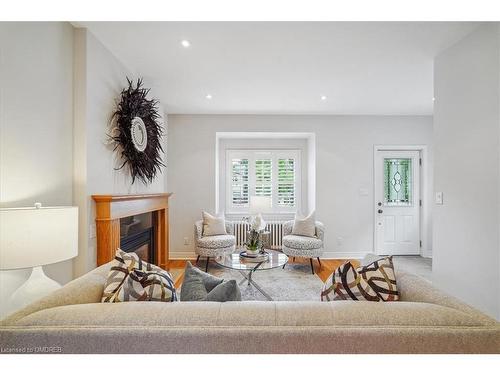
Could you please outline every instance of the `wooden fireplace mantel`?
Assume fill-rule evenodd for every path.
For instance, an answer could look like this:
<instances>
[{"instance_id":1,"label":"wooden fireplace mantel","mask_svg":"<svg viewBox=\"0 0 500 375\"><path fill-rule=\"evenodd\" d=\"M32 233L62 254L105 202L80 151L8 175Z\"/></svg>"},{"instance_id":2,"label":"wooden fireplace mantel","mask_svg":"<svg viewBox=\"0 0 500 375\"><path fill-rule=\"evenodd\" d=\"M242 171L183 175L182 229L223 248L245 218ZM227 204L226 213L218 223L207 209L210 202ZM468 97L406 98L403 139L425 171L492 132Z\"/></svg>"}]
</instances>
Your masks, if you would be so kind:
<instances>
[{"instance_id":1,"label":"wooden fireplace mantel","mask_svg":"<svg viewBox=\"0 0 500 375\"><path fill-rule=\"evenodd\" d=\"M161 193L157 194L125 195L91 195L96 204L96 223L97 245L97 264L101 265L111 261L114 257L116 250L120 245L120 219L131 216L151 212L152 216L155 236L155 252L157 265L163 268L166 268L168 260L169 227L168 222L168 201L172 193Z\"/></svg>"}]
</instances>

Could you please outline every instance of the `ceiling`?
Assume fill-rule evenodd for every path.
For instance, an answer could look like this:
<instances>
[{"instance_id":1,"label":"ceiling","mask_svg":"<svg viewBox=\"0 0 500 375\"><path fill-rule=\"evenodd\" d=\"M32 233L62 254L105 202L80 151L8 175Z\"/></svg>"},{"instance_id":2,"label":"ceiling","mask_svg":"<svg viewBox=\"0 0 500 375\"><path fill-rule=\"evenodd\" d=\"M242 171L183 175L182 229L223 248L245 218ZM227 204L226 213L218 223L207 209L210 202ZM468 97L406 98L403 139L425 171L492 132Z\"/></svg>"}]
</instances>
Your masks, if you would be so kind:
<instances>
[{"instance_id":1,"label":"ceiling","mask_svg":"<svg viewBox=\"0 0 500 375\"><path fill-rule=\"evenodd\" d=\"M433 113L433 58L441 51L471 32L479 24L468 22L86 22L79 25L86 27L132 71L154 85L155 91L169 114L367 114L393 115L427 115ZM190 48L181 45L181 40L189 40Z\"/></svg>"}]
</instances>

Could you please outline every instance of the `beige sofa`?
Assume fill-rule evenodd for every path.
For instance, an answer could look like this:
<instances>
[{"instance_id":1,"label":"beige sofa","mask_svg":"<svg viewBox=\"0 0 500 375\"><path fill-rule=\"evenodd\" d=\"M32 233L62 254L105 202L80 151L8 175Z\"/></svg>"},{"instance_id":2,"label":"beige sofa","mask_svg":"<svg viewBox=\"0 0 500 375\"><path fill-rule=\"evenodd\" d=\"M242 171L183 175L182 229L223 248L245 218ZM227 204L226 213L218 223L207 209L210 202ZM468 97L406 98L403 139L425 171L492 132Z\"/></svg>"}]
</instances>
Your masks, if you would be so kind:
<instances>
[{"instance_id":1,"label":"beige sofa","mask_svg":"<svg viewBox=\"0 0 500 375\"><path fill-rule=\"evenodd\" d=\"M339 302L187 302L169 303L155 302L99 303L109 265L103 265L46 297L3 320L0 324L0 344L2 353L13 352L111 353L500 353L500 323L435 289L425 281L411 274L397 273L397 279L402 301L386 303L345 301Z\"/></svg>"}]
</instances>

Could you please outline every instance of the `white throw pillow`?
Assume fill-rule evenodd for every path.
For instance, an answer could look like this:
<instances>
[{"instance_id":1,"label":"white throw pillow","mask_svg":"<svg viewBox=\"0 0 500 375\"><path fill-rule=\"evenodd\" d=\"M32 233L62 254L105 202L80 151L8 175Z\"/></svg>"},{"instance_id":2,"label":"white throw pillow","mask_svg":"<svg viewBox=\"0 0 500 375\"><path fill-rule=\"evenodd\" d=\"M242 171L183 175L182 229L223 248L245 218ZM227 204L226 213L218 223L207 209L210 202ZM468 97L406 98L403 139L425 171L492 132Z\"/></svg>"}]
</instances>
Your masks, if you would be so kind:
<instances>
[{"instance_id":1,"label":"white throw pillow","mask_svg":"<svg viewBox=\"0 0 500 375\"><path fill-rule=\"evenodd\" d=\"M202 212L203 222L203 236L207 236L224 235L226 234L225 221L224 216L217 217L210 214L204 211Z\"/></svg>"},{"instance_id":2,"label":"white throw pillow","mask_svg":"<svg viewBox=\"0 0 500 375\"><path fill-rule=\"evenodd\" d=\"M315 213L314 211L306 217L300 217L300 215L296 214L292 230L292 235L297 235L311 237L315 237L316 232L315 221Z\"/></svg>"}]
</instances>

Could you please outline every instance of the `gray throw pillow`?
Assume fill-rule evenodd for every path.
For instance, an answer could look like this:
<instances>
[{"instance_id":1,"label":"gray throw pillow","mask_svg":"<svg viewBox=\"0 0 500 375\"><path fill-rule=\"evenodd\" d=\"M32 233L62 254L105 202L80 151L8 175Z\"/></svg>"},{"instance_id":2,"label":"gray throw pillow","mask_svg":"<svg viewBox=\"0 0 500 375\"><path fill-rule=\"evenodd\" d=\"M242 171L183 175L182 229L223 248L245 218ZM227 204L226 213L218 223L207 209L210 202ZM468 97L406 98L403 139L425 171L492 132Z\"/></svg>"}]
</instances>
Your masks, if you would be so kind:
<instances>
[{"instance_id":1,"label":"gray throw pillow","mask_svg":"<svg viewBox=\"0 0 500 375\"><path fill-rule=\"evenodd\" d=\"M229 280L220 284L213 289L207 294L206 299L208 301L226 302L229 301L241 301L241 293L239 288L235 280Z\"/></svg>"},{"instance_id":2,"label":"gray throw pillow","mask_svg":"<svg viewBox=\"0 0 500 375\"><path fill-rule=\"evenodd\" d=\"M183 301L201 301L205 299L207 295L207 291L200 275L194 274L188 276L186 273L183 283L181 287L180 300Z\"/></svg>"},{"instance_id":3,"label":"gray throw pillow","mask_svg":"<svg viewBox=\"0 0 500 375\"><path fill-rule=\"evenodd\" d=\"M180 297L182 301L197 301L204 300L209 292L218 285L223 282L223 279L211 275L202 271L195 267L194 268L190 262L187 262L185 270L184 279L181 290L181 293Z\"/></svg>"},{"instance_id":4,"label":"gray throw pillow","mask_svg":"<svg viewBox=\"0 0 500 375\"><path fill-rule=\"evenodd\" d=\"M208 292L224 281L222 278L216 277L207 273L202 271L196 267L195 267L188 261L186 265L185 274L185 279L196 276L200 277L207 291Z\"/></svg>"},{"instance_id":5,"label":"gray throw pillow","mask_svg":"<svg viewBox=\"0 0 500 375\"><path fill-rule=\"evenodd\" d=\"M181 289L180 297L181 301L216 301L220 302L233 301L241 301L241 294L238 286L235 280L225 281L222 279L211 275L202 271L197 268L192 266L190 262L187 262L185 271L184 280Z\"/></svg>"}]
</instances>

